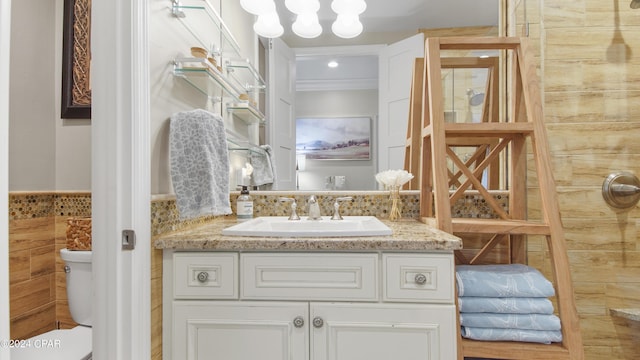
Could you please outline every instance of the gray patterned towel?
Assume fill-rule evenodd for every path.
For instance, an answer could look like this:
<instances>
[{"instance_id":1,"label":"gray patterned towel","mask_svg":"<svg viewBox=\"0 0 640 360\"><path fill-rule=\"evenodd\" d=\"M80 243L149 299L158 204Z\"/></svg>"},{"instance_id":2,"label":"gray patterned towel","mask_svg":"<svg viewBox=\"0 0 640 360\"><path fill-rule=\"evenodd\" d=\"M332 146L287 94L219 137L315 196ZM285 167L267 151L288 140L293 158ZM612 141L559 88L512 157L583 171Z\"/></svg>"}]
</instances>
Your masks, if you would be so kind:
<instances>
[{"instance_id":1,"label":"gray patterned towel","mask_svg":"<svg viewBox=\"0 0 640 360\"><path fill-rule=\"evenodd\" d=\"M269 185L271 190L276 190L274 186L276 181L276 172L273 160L272 149L269 145L261 145L260 147L264 150L264 154L252 152L250 156L253 169L251 180L252 185L256 186Z\"/></svg>"},{"instance_id":2,"label":"gray patterned towel","mask_svg":"<svg viewBox=\"0 0 640 360\"><path fill-rule=\"evenodd\" d=\"M190 111L178 112L171 117L169 141L170 145L170 162L172 183L176 196L176 201L181 219L189 219L201 216L231 214L229 195L229 164L228 149L223 119L218 115L199 109Z\"/></svg>"}]
</instances>

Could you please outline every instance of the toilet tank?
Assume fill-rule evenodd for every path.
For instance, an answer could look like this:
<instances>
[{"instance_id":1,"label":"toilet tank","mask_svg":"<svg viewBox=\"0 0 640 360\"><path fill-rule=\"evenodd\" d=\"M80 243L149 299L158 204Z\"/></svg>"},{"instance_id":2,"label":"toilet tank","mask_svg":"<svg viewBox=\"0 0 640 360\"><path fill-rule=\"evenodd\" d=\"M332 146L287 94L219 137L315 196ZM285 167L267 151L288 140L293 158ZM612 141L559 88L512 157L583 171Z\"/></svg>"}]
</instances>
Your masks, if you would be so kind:
<instances>
[{"instance_id":1,"label":"toilet tank","mask_svg":"<svg viewBox=\"0 0 640 360\"><path fill-rule=\"evenodd\" d=\"M92 251L71 251L67 249L61 249L60 256L65 263L66 283L66 287L69 309L72 317L75 322L82 325L88 326L92 325Z\"/></svg>"}]
</instances>

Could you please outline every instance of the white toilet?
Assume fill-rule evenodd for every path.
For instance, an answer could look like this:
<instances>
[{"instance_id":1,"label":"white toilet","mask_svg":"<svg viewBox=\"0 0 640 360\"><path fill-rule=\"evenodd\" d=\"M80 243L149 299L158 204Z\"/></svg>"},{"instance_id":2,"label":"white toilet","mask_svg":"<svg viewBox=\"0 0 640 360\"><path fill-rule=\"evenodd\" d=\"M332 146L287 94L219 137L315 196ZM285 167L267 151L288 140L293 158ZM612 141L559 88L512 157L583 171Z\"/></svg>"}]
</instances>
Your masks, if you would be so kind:
<instances>
[{"instance_id":1,"label":"white toilet","mask_svg":"<svg viewBox=\"0 0 640 360\"><path fill-rule=\"evenodd\" d=\"M66 282L66 287L70 312L74 321L80 325L70 329L53 330L25 340L20 348L11 348L11 360L35 360L39 359L54 360L86 360L91 359L92 345L92 262L92 251L73 251L62 249L60 255L65 262Z\"/></svg>"}]
</instances>

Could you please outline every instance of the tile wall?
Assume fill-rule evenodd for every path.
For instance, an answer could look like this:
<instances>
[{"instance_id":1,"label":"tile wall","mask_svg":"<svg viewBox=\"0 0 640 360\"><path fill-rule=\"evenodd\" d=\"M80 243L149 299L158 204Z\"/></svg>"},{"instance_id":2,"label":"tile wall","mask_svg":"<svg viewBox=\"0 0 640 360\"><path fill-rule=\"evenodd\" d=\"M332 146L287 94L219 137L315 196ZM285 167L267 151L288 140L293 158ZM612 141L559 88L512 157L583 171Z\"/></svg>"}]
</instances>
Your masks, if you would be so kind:
<instances>
[{"instance_id":1,"label":"tile wall","mask_svg":"<svg viewBox=\"0 0 640 360\"><path fill-rule=\"evenodd\" d=\"M11 338L16 339L27 338L57 328L67 328L75 325L68 312L65 282L64 264L59 257L59 250L65 246L66 238L66 218L74 216L89 216L91 209L91 193L18 192L9 194L9 255L10 277L10 320Z\"/></svg>"},{"instance_id":2,"label":"tile wall","mask_svg":"<svg viewBox=\"0 0 640 360\"><path fill-rule=\"evenodd\" d=\"M640 322L611 315L612 309L625 308L640 309L640 212L638 206L626 211L615 211L606 204L601 194L602 183L609 173L617 171L630 171L640 176L640 100L640 9L630 9L630 0L578 0L569 2L560 0L519 0L509 2L517 23L515 35L524 36L525 23L529 23L529 36L534 48L542 82L545 117L559 202L566 237L586 359L636 359L640 348ZM530 264L549 271L548 252L541 239L530 239L528 252ZM540 210L539 202L529 201L529 212L534 213Z\"/></svg>"}]
</instances>

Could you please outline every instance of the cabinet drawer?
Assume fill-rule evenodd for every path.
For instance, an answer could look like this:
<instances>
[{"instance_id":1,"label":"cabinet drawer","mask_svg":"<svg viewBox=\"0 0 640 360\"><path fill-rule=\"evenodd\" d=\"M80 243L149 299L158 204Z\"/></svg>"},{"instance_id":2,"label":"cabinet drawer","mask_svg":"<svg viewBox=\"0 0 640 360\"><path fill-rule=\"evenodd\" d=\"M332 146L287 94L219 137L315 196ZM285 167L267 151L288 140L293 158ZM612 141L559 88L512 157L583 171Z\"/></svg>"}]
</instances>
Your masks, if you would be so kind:
<instances>
[{"instance_id":1,"label":"cabinet drawer","mask_svg":"<svg viewBox=\"0 0 640 360\"><path fill-rule=\"evenodd\" d=\"M431 302L453 304L454 300L453 275L454 271L453 258L452 254L383 254L383 297L385 301L412 302Z\"/></svg>"},{"instance_id":2,"label":"cabinet drawer","mask_svg":"<svg viewBox=\"0 0 640 360\"><path fill-rule=\"evenodd\" d=\"M174 255L174 298L179 299L238 299L238 253L212 253L176 252Z\"/></svg>"},{"instance_id":3,"label":"cabinet drawer","mask_svg":"<svg viewBox=\"0 0 640 360\"><path fill-rule=\"evenodd\" d=\"M280 254L246 253L241 255L241 298L246 299L280 299L299 300L376 301L378 297L378 255L373 253L369 254L308 254L292 253Z\"/></svg>"}]
</instances>

